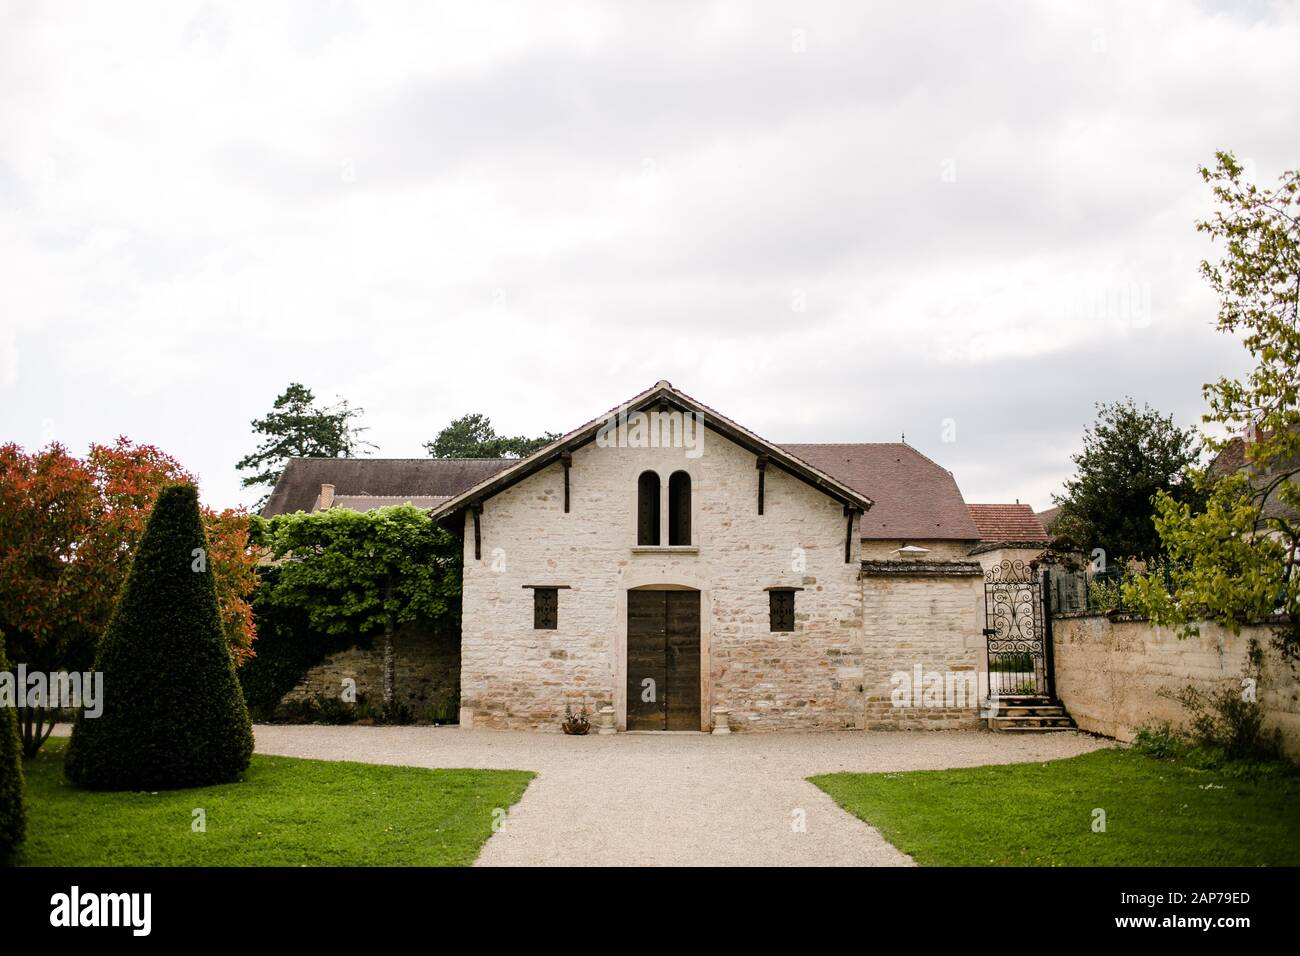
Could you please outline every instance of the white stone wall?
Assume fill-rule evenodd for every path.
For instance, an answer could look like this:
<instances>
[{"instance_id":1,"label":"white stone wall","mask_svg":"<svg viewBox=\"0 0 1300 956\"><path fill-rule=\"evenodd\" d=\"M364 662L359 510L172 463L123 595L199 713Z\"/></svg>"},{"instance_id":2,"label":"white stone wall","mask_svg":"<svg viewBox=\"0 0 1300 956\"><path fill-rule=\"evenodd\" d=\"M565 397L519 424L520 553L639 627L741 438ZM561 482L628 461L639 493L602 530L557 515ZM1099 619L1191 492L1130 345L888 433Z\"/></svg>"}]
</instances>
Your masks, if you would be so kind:
<instances>
[{"instance_id":1,"label":"white stone wall","mask_svg":"<svg viewBox=\"0 0 1300 956\"><path fill-rule=\"evenodd\" d=\"M1293 758L1300 757L1300 683L1290 664L1281 659L1273 644L1272 629L1265 626L1250 627L1235 635L1217 624L1203 623L1198 637L1181 638L1175 631L1153 626L1145 620L1111 620L1102 615L1073 615L1053 619L1056 689L1058 696L1080 728L1129 741L1139 729L1166 721L1183 726L1188 719L1186 710L1169 696L1191 684L1208 691L1224 687L1240 687L1250 641L1255 639L1264 652L1264 665L1255 691L1268 727L1281 729L1284 748Z\"/></svg>"},{"instance_id":2,"label":"white stone wall","mask_svg":"<svg viewBox=\"0 0 1300 956\"><path fill-rule=\"evenodd\" d=\"M563 469L555 463L483 503L481 561L474 560L473 518L466 513L461 665L462 725L557 730L566 705L613 703L622 722L625 714L626 591L637 586L687 586L701 591L702 729L708 729L712 705L728 705L734 730L835 729L862 725L863 630L857 533L854 528L851 562L844 563L846 523L841 504L771 466L766 473L765 515L758 515L755 456L708 430L700 457L689 459L683 449L601 448L593 442L572 453L570 514L563 513ZM667 484L671 472L684 469L692 478L692 550L648 550L636 548L636 478L646 469L658 470L663 488L663 541L667 541ZM766 587L797 586L795 632L770 633ZM557 630L533 630L532 592L525 585L561 585Z\"/></svg>"},{"instance_id":3,"label":"white stone wall","mask_svg":"<svg viewBox=\"0 0 1300 956\"><path fill-rule=\"evenodd\" d=\"M984 668L985 650L982 576L904 577L890 576L863 578L865 688L864 719L867 730L973 728L979 726L980 673ZM944 690L938 699L932 696L936 674ZM905 680L895 679L895 675L907 675ZM895 693L905 687L907 695Z\"/></svg>"}]
</instances>

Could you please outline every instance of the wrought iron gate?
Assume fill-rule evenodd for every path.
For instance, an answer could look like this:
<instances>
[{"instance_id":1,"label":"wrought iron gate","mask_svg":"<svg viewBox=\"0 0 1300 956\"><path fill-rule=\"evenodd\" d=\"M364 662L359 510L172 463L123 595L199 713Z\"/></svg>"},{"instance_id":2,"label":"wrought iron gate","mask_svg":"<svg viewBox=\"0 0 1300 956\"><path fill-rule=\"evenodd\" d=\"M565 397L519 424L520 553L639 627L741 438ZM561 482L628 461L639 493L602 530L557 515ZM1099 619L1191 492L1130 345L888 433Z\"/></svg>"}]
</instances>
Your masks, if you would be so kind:
<instances>
[{"instance_id":1,"label":"wrought iron gate","mask_svg":"<svg viewBox=\"0 0 1300 956\"><path fill-rule=\"evenodd\" d=\"M985 572L986 624L985 630L988 661L988 692L990 697L1022 696L1049 699L1054 696L1049 618L1045 590L1050 584L1049 580L1023 561L1004 560Z\"/></svg>"}]
</instances>

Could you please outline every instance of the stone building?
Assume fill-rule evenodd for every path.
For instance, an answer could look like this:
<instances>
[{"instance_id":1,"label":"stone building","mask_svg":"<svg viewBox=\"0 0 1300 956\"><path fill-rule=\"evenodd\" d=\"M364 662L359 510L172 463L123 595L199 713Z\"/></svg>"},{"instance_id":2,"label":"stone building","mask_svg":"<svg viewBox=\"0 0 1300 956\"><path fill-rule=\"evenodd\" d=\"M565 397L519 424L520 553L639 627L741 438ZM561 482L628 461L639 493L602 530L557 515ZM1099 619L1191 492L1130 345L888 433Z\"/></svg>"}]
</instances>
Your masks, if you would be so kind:
<instances>
[{"instance_id":1,"label":"stone building","mask_svg":"<svg viewBox=\"0 0 1300 956\"><path fill-rule=\"evenodd\" d=\"M967 506L951 473L904 443L773 444L663 381L620 406L521 460L292 460L263 514L337 507L366 509L411 501L463 537L464 563L458 669L459 718L462 726L556 730L568 708L609 709L619 730L706 731L725 723L738 731L976 726L979 718L976 678L984 659L983 553L1047 538L1028 506L1005 506L1020 524L1011 538L994 539L987 506ZM328 662L304 679L304 686L326 686L350 667L359 684L367 671L354 653ZM437 680L451 680L444 660Z\"/></svg>"}]
</instances>

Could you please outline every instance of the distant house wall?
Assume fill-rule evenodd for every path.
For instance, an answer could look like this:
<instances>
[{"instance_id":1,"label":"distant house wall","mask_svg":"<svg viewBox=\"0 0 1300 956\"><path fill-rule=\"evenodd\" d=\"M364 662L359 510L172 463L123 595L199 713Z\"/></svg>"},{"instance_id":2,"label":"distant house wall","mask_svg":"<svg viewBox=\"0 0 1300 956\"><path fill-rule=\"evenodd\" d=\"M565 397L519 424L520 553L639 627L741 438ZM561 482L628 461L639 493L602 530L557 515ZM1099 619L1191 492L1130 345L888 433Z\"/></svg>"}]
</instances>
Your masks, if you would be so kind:
<instances>
[{"instance_id":1,"label":"distant house wall","mask_svg":"<svg viewBox=\"0 0 1300 956\"><path fill-rule=\"evenodd\" d=\"M919 557L924 560L939 560L943 561L968 560L968 552L978 542L941 539L865 539L862 543L862 551L861 556L863 560L891 560L906 559L896 551L905 544L928 549L930 553Z\"/></svg>"},{"instance_id":2,"label":"distant house wall","mask_svg":"<svg viewBox=\"0 0 1300 956\"><path fill-rule=\"evenodd\" d=\"M986 571L996 567L1004 561L1021 562L1026 566L1041 555L1045 549L1045 545L1032 547L1003 547L979 552L970 556L971 560L978 561Z\"/></svg>"},{"instance_id":3,"label":"distant house wall","mask_svg":"<svg viewBox=\"0 0 1300 956\"><path fill-rule=\"evenodd\" d=\"M1291 667L1281 660L1272 645L1272 631L1266 626L1248 627L1238 636L1216 624L1202 624L1200 637L1180 638L1174 631L1154 626L1144 620L1112 620L1102 615L1070 614L1053 618L1056 688L1058 696L1081 729L1132 741L1138 729L1165 721L1181 726L1188 718L1183 706L1163 695L1191 684L1206 690L1227 686L1240 686L1251 638L1264 649L1264 667L1256 692L1269 726L1281 728L1285 747L1291 756L1300 756L1300 683Z\"/></svg>"}]
</instances>

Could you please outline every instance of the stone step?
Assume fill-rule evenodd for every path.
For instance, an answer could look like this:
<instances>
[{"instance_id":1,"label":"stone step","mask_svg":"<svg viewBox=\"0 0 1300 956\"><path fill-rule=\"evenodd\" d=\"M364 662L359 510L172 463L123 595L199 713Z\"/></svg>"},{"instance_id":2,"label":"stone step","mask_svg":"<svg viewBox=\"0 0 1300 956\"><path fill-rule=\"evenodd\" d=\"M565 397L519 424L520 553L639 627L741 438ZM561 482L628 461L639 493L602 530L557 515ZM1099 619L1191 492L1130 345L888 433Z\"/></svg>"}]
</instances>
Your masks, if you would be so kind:
<instances>
[{"instance_id":1,"label":"stone step","mask_svg":"<svg viewBox=\"0 0 1300 956\"><path fill-rule=\"evenodd\" d=\"M1072 724L1064 725L1019 725L1005 726L990 728L999 733L1028 733L1064 731L1074 729Z\"/></svg>"},{"instance_id":2,"label":"stone step","mask_svg":"<svg viewBox=\"0 0 1300 956\"><path fill-rule=\"evenodd\" d=\"M1016 706L1000 706L997 711L997 716L1002 717L1027 716L1068 716L1064 708L1060 705L1048 705L1036 706L1018 705Z\"/></svg>"},{"instance_id":3,"label":"stone step","mask_svg":"<svg viewBox=\"0 0 1300 956\"><path fill-rule=\"evenodd\" d=\"M988 719L989 728L996 731L1034 729L1072 729L1074 725L1072 720L1067 716L1062 717L1026 718L1008 718L994 717Z\"/></svg>"}]
</instances>

